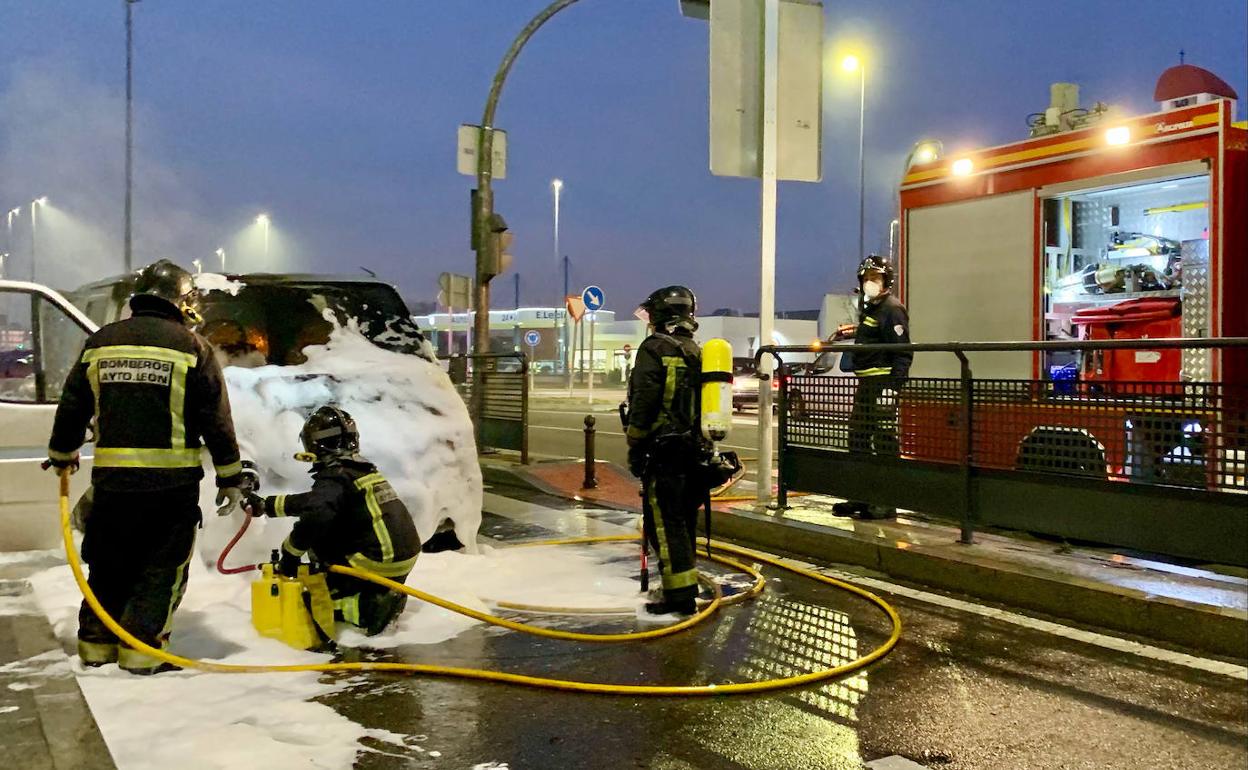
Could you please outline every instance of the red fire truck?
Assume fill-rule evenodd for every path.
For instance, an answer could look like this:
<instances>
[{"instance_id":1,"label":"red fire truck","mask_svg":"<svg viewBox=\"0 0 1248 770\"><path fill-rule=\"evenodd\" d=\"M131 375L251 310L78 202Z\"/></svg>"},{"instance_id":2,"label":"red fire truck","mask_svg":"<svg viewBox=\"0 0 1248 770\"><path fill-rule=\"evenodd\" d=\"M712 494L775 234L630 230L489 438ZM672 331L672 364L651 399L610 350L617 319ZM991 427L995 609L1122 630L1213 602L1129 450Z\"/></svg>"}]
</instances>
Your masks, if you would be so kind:
<instances>
[{"instance_id":1,"label":"red fire truck","mask_svg":"<svg viewBox=\"0 0 1248 770\"><path fill-rule=\"evenodd\" d=\"M926 342L1248 336L1248 129L1235 121L1236 94L1212 72L1182 64L1164 73L1154 95L1163 111L1125 119L1102 107L1080 110L1068 84L1054 85L1054 105L1032 121L1032 138L1011 144L954 153L910 167L900 189L899 293L910 310L913 341ZM1248 427L1209 423L1248 386L1248 352L1224 350L985 353L972 360L976 379L1030 381L1035 397L977 404L975 462L985 468L1074 470L1124 480L1165 463L1204 475L1204 486L1243 488ZM903 401L903 453L920 459L955 460L958 442L951 432L956 421L936 399ZM916 357L912 377L958 377L958 362L951 356L928 354ZM1154 456L1141 462L1142 446Z\"/></svg>"}]
</instances>

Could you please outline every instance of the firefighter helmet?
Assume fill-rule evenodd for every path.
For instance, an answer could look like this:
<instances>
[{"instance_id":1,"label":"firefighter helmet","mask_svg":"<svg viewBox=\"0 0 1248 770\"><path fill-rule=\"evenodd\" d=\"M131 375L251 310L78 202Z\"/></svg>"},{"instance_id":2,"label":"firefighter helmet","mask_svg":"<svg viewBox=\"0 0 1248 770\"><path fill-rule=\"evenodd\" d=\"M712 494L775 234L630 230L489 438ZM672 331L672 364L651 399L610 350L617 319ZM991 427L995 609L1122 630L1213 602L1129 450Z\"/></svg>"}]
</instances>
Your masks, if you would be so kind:
<instances>
[{"instance_id":1,"label":"firefighter helmet","mask_svg":"<svg viewBox=\"0 0 1248 770\"><path fill-rule=\"evenodd\" d=\"M696 312L696 298L693 292L685 286L674 285L655 290L640 306L648 315L649 323L659 330L670 331L672 326L681 324L693 332L697 327L694 317Z\"/></svg>"},{"instance_id":2,"label":"firefighter helmet","mask_svg":"<svg viewBox=\"0 0 1248 770\"><path fill-rule=\"evenodd\" d=\"M355 421L347 412L333 405L327 405L319 408L307 419L300 433L300 438L305 452L314 455L319 460L328 457L353 455L359 451L359 432Z\"/></svg>"},{"instance_id":3,"label":"firefighter helmet","mask_svg":"<svg viewBox=\"0 0 1248 770\"><path fill-rule=\"evenodd\" d=\"M872 254L867 256L860 264L857 271L857 279L860 287L864 281L868 272L877 272L881 274L885 291L890 289L893 284L895 275L893 266L889 260L881 256Z\"/></svg>"},{"instance_id":4,"label":"firefighter helmet","mask_svg":"<svg viewBox=\"0 0 1248 770\"><path fill-rule=\"evenodd\" d=\"M199 320L195 307L197 294L192 274L168 259L162 259L141 269L137 275L131 304L136 310L151 302L165 302L179 310L188 321L193 323Z\"/></svg>"}]
</instances>

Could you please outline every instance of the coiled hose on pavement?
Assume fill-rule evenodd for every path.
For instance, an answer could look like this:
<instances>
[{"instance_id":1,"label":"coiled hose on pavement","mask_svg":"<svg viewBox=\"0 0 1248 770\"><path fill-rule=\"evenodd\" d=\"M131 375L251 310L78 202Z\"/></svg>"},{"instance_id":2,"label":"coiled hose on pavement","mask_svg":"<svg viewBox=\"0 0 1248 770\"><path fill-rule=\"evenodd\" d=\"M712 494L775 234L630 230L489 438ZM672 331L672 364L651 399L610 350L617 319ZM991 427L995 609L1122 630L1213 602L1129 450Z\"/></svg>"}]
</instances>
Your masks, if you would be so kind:
<instances>
[{"instance_id":1,"label":"coiled hose on pavement","mask_svg":"<svg viewBox=\"0 0 1248 770\"><path fill-rule=\"evenodd\" d=\"M711 541L712 549L749 558L855 594L875 605L887 615L893 625L890 636L883 644L856 660L820 671L762 681L696 685L640 685L601 683L540 677L492 670L424 664L389 662L348 662L313 664L261 665L228 664L183 657L152 646L137 639L108 614L90 588L72 539L68 471L60 472L60 506L62 535L70 568L86 602L110 631L133 649L176 666L218 673L249 673L383 671L493 681L545 689L636 696L684 696L725 695L766 692L807 685L839 677L863 668L886 656L899 641L902 625L897 612L879 597L863 589L737 546ZM329 570L374 583L467 616L513 630L551 638L588 642L615 642L651 639L682 631L707 618L727 602L712 581L713 601L692 617L664 628L632 633L596 634L562 631L534 626L482 613L363 570L333 564ZM739 595L743 600L762 589L761 575L755 570L726 557L714 554L713 559L757 577L753 588ZM550 545L638 540L634 535L621 535L546 541L539 544Z\"/></svg>"}]
</instances>

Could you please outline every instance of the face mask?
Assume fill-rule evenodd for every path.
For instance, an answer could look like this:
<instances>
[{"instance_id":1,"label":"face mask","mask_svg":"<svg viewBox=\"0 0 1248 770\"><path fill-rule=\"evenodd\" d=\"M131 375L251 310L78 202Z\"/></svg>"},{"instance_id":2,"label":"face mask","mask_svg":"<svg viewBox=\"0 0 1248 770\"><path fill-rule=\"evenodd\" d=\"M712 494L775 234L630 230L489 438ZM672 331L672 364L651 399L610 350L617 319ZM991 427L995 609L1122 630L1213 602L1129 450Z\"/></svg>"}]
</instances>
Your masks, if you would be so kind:
<instances>
[{"instance_id":1,"label":"face mask","mask_svg":"<svg viewBox=\"0 0 1248 770\"><path fill-rule=\"evenodd\" d=\"M882 281L874 280L864 282L863 287L863 292L866 298L871 299L875 299L883 293L883 285Z\"/></svg>"}]
</instances>

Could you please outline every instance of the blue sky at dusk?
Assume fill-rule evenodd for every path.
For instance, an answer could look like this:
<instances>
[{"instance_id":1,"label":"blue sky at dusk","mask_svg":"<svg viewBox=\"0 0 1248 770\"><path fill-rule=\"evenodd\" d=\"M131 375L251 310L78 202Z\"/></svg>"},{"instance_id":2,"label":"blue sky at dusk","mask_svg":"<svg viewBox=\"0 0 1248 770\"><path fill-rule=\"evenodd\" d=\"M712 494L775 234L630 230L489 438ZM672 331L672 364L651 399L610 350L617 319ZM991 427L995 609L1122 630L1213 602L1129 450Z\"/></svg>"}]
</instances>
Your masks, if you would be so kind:
<instances>
[{"instance_id":1,"label":"blue sky at dusk","mask_svg":"<svg viewBox=\"0 0 1248 770\"><path fill-rule=\"evenodd\" d=\"M492 73L515 32L546 3L541 0L278 2L144 0L136 6L136 262L169 256L187 265L225 245L231 268L355 273L368 266L412 299L431 299L441 271L469 272L468 179L455 172L455 130L459 123L478 122ZM704 307L757 308L758 182L711 177L707 168L707 26L679 16L676 0L582 0L547 24L521 56L503 94L497 124L509 132L509 177L496 185L497 207L513 228L523 304L551 304L562 291L552 244L550 179L563 178L562 246L573 262L574 288L596 281L606 289L609 307L625 312L654 287L679 281L696 289ZM903 158L916 138L939 136L950 150L1025 139L1025 116L1046 107L1050 82L1080 83L1084 105L1103 100L1134 113L1152 112L1155 78L1186 49L1188 61L1220 74L1244 97L1248 90L1248 13L1242 0L1050 0L1044 3L981 0L824 2L829 56L859 44L867 55L867 245L884 250ZM66 288L121 270L124 47L123 2L5 1L0 13L0 206L4 211L45 193L53 203L40 233L41 275ZM849 288L857 243L857 79L832 65L825 76L824 183L780 185L777 297L781 309L816 307L823 292ZM20 222L11 242L10 277L25 278L27 237ZM265 265L252 219L262 210L273 215L273 248ZM512 277L495 281L496 308L512 305Z\"/></svg>"}]
</instances>

